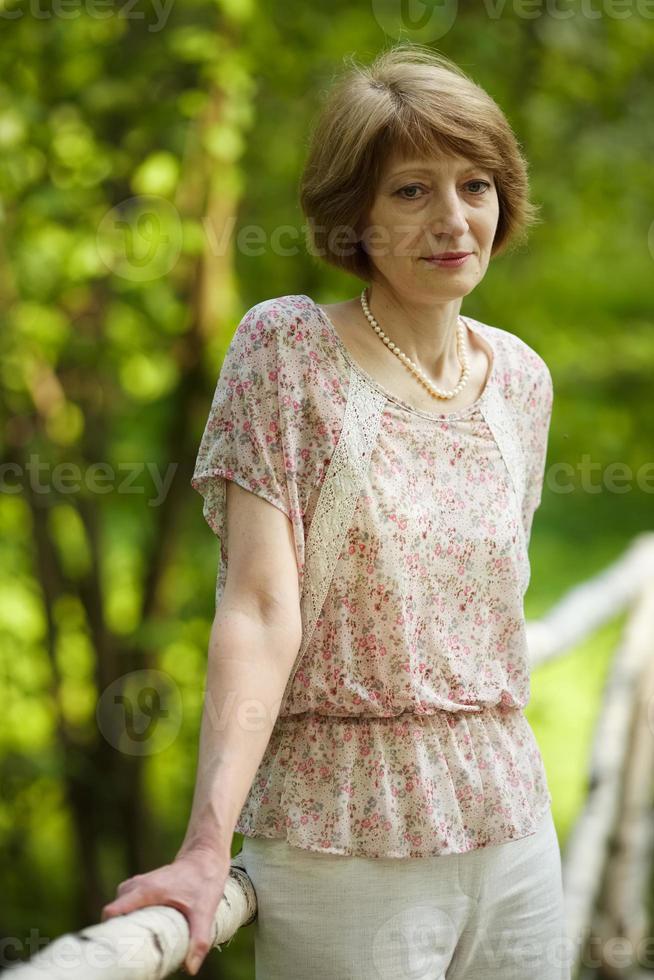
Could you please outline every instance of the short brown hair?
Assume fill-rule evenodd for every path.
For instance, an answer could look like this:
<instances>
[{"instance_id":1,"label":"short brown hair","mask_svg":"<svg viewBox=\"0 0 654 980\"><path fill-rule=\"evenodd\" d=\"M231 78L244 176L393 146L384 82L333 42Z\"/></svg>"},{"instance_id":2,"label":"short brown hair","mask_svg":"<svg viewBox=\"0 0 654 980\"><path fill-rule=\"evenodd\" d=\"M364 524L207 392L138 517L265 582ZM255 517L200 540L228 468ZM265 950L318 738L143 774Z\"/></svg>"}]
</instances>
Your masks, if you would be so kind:
<instances>
[{"instance_id":1,"label":"short brown hair","mask_svg":"<svg viewBox=\"0 0 654 980\"><path fill-rule=\"evenodd\" d=\"M539 221L539 207L529 200L527 163L506 116L491 96L450 59L420 44L403 42L381 52L369 66L359 64L352 58L345 59L351 66L333 83L310 138L308 153L299 187L300 207L308 219L307 236L310 252L334 266L369 282L374 270L360 239L360 226L373 203L384 164L390 155L427 157L437 151L464 156L493 173L499 201L499 220L491 252L492 257L523 241L529 226ZM340 241L333 247L340 230L350 235L345 245Z\"/></svg>"}]
</instances>

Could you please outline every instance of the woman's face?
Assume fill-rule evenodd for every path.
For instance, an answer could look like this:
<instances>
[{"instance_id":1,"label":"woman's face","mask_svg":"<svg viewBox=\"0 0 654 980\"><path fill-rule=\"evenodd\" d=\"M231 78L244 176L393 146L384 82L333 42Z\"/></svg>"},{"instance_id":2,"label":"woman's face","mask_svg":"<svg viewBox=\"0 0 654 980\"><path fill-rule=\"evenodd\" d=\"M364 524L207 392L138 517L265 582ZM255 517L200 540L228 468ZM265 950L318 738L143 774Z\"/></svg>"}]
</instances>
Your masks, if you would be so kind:
<instances>
[{"instance_id":1,"label":"woman's face","mask_svg":"<svg viewBox=\"0 0 654 980\"><path fill-rule=\"evenodd\" d=\"M364 245L373 264L373 280L384 279L397 295L416 300L444 302L457 299L471 292L484 276L490 260L491 249L499 218L499 205L493 174L465 158L440 155L421 160L407 160L395 156L388 161L362 234ZM445 265L427 261L427 257L446 252L470 252L462 263Z\"/></svg>"}]
</instances>

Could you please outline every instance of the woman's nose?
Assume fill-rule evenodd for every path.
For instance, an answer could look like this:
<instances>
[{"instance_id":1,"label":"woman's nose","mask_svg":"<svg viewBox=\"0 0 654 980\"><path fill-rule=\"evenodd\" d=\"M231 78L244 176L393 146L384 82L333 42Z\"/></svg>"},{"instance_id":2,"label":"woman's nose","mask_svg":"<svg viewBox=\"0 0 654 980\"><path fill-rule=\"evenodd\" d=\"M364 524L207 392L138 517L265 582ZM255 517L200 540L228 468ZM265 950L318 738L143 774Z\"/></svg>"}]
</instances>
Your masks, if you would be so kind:
<instances>
[{"instance_id":1,"label":"woman's nose","mask_svg":"<svg viewBox=\"0 0 654 980\"><path fill-rule=\"evenodd\" d=\"M454 238L461 238L468 229L463 203L455 189L435 196L428 219L429 228L432 233L439 235L447 234Z\"/></svg>"}]
</instances>

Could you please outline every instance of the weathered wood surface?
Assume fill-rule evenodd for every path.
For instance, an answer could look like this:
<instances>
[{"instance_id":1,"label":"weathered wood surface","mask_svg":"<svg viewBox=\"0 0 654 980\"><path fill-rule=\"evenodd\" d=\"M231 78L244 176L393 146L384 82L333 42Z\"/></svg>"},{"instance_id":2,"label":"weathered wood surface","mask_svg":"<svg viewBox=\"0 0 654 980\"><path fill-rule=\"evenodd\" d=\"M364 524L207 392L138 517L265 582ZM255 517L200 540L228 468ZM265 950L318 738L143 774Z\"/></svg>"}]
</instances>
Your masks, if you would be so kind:
<instances>
[{"instance_id":1,"label":"weathered wood surface","mask_svg":"<svg viewBox=\"0 0 654 980\"><path fill-rule=\"evenodd\" d=\"M622 799L625 788L623 774L627 771L632 744L633 720L643 709L641 694L644 683L649 682L654 649L654 577L640 583L640 592L631 610L622 639L614 656L593 738L589 771L589 790L586 802L566 844L563 856L563 876L568 934L579 957L593 924L594 914L606 868L607 856L611 851L621 814ZM633 775L647 784L638 795L638 805L641 809L652 788L652 767L646 761L651 758L652 720L644 720L649 729L641 733L641 760L646 770ZM644 852L649 847L644 833L637 848Z\"/></svg>"},{"instance_id":2,"label":"weathered wood surface","mask_svg":"<svg viewBox=\"0 0 654 980\"><path fill-rule=\"evenodd\" d=\"M59 937L25 963L19 964L6 972L17 980L135 980L159 980L171 974L184 963L189 944L189 930L186 918L180 911L168 906L150 906ZM214 947L218 947L232 938L240 927L252 921L256 913L256 897L251 883L244 871L241 858L238 854L232 861L232 868L225 884L224 895L218 907L214 924Z\"/></svg>"},{"instance_id":3,"label":"weathered wood surface","mask_svg":"<svg viewBox=\"0 0 654 980\"><path fill-rule=\"evenodd\" d=\"M535 666L563 654L633 603L643 587L643 583L654 576L654 532L644 532L634 538L632 543L621 556L595 576L572 588L541 619L528 621L526 627L531 664Z\"/></svg>"}]
</instances>

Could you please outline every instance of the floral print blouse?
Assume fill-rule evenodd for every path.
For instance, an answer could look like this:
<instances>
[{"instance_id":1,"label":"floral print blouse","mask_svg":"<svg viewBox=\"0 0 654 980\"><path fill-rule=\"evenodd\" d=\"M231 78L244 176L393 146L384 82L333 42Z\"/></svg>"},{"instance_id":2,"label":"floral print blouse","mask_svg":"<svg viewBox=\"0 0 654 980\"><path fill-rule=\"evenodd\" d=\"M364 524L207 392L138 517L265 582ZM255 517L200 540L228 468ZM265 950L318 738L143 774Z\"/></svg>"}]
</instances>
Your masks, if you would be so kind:
<instances>
[{"instance_id":1,"label":"floral print blouse","mask_svg":"<svg viewBox=\"0 0 654 980\"><path fill-rule=\"evenodd\" d=\"M233 480L283 511L292 524L301 590L308 587L307 542L313 519L320 511L339 526L339 495L319 500L345 428L369 432L361 404L378 405L379 417L356 494L336 546L335 560L264 754L234 830L248 836L286 839L291 845L317 852L375 857L416 857L461 852L531 835L552 802L536 738L523 712L531 694L523 602L530 574L527 550L533 515L540 502L553 397L552 377L543 359L521 339L506 330L463 317L494 353L487 384L474 404L453 413L421 412L386 390L355 361L326 314L308 295L298 294L267 299L251 308L239 323L222 365L191 483L204 498L204 517L222 543L215 601L224 589L228 559L225 543L225 480ZM334 545L327 534L314 551Z\"/></svg>"}]
</instances>

